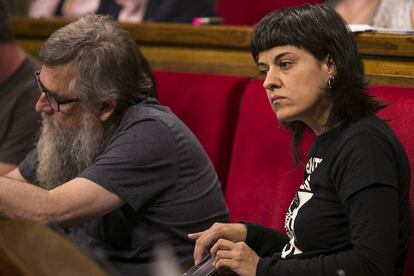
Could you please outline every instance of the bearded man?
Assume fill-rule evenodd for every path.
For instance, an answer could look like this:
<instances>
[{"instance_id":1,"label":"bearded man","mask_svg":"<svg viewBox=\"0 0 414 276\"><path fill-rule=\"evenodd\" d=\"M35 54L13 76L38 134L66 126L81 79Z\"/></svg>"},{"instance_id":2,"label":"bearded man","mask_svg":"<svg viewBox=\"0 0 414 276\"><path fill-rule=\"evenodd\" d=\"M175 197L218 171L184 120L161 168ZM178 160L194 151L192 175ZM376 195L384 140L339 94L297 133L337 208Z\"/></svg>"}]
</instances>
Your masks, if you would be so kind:
<instances>
[{"instance_id":1,"label":"bearded man","mask_svg":"<svg viewBox=\"0 0 414 276\"><path fill-rule=\"evenodd\" d=\"M46 41L40 52L41 68L34 74L41 93L36 105L36 111L42 114L43 124L36 150L29 153L19 167L0 179L0 214L8 218L37 220L45 223L51 219L64 229L74 241L91 249L97 249L105 254L115 270L122 275L148 275L153 256L152 251L156 244L167 242L173 247L181 263L192 259L193 243L187 239L187 233L207 228L215 221L228 221L228 215L216 173L202 147L187 127L165 107L159 105L156 100L147 96L151 83L142 70L139 53L133 40L117 23L106 17L94 15L89 15L58 30Z\"/></svg>"}]
</instances>

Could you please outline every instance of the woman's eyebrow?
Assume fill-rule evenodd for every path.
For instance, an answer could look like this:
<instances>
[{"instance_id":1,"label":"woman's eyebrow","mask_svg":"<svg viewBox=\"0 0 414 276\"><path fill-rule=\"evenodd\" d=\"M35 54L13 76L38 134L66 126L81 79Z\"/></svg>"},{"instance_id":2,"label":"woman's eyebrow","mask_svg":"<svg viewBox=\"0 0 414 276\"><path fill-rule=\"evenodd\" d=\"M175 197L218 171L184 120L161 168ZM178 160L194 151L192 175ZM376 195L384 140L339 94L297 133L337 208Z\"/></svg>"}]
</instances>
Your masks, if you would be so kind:
<instances>
[{"instance_id":1,"label":"woman's eyebrow","mask_svg":"<svg viewBox=\"0 0 414 276\"><path fill-rule=\"evenodd\" d=\"M281 58L286 55L290 54L290 52L283 52L279 54L274 57L273 60L275 63L278 63Z\"/></svg>"},{"instance_id":2,"label":"woman's eyebrow","mask_svg":"<svg viewBox=\"0 0 414 276\"><path fill-rule=\"evenodd\" d=\"M283 52L278 54L273 58L273 62L275 63L278 63L281 58L286 55L291 54L291 52ZM262 62L258 62L258 66L266 66L268 65Z\"/></svg>"}]
</instances>

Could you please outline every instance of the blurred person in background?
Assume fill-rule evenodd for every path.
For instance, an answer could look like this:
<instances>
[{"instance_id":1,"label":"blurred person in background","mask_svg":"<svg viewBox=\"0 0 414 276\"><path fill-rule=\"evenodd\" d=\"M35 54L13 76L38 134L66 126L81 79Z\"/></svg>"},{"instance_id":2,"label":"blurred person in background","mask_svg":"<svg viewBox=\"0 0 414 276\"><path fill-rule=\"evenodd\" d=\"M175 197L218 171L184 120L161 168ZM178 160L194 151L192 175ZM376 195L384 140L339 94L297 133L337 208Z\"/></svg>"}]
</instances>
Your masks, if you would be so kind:
<instances>
[{"instance_id":1,"label":"blurred person in background","mask_svg":"<svg viewBox=\"0 0 414 276\"><path fill-rule=\"evenodd\" d=\"M215 1L213 0L116 0L34 0L30 7L29 16L35 18L43 17L60 16L68 18L77 18L87 14L95 13L100 14L110 15L115 19L122 22L138 23L143 22L164 22L187 23L191 23L193 18L198 17L210 17L215 16Z\"/></svg>"},{"instance_id":2,"label":"blurred person in background","mask_svg":"<svg viewBox=\"0 0 414 276\"><path fill-rule=\"evenodd\" d=\"M26 155L34 146L36 134L40 126L40 115L35 112L34 106L40 94L33 76L33 72L37 70L38 66L37 61L30 55L26 53L16 44L11 27L11 17L8 11L7 3L3 0L0 0L0 106L0 174L4 174L13 169L23 160Z\"/></svg>"},{"instance_id":3,"label":"blurred person in background","mask_svg":"<svg viewBox=\"0 0 414 276\"><path fill-rule=\"evenodd\" d=\"M8 7L9 11L12 16L20 16L27 17L28 15L28 13L29 7L32 1L30 0L2 0L5 1Z\"/></svg>"},{"instance_id":4,"label":"blurred person in background","mask_svg":"<svg viewBox=\"0 0 414 276\"><path fill-rule=\"evenodd\" d=\"M327 0L326 4L334 8L344 19L349 24L367 24L376 27L398 29L414 29L414 9L413 0Z\"/></svg>"}]
</instances>

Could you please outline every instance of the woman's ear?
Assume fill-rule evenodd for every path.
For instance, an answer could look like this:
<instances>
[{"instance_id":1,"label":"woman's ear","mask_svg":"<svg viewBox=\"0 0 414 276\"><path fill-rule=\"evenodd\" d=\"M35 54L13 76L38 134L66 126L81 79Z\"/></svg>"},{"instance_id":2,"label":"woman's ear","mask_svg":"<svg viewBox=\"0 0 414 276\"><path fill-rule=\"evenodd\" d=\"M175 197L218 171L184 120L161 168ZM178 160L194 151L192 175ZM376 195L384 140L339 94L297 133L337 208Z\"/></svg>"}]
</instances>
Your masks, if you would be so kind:
<instances>
[{"instance_id":1,"label":"woman's ear","mask_svg":"<svg viewBox=\"0 0 414 276\"><path fill-rule=\"evenodd\" d=\"M99 117L102 122L104 122L108 120L115 110L117 105L117 101L115 100L110 100L110 101L102 103L99 112Z\"/></svg>"},{"instance_id":2,"label":"woman's ear","mask_svg":"<svg viewBox=\"0 0 414 276\"><path fill-rule=\"evenodd\" d=\"M328 54L326 58L326 65L328 76L330 76L330 78L334 78L336 75L336 66L334 61L331 55L332 54Z\"/></svg>"}]
</instances>

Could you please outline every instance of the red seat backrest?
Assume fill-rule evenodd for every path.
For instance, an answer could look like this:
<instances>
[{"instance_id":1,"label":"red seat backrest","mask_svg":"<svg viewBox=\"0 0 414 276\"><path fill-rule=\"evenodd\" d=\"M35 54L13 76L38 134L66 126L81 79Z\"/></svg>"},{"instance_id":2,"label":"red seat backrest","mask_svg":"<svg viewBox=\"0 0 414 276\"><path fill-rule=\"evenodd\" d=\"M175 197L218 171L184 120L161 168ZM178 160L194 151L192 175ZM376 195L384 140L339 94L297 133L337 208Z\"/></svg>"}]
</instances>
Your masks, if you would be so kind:
<instances>
[{"instance_id":1,"label":"red seat backrest","mask_svg":"<svg viewBox=\"0 0 414 276\"><path fill-rule=\"evenodd\" d=\"M218 16L223 18L224 24L231 25L253 25L259 21L263 17L270 12L274 10L289 6L293 6L302 5L308 3L314 4L324 2L321 0L275 0L271 1L267 0L258 0L254 1L248 0L218 0L217 7L217 12Z\"/></svg>"},{"instance_id":2,"label":"red seat backrest","mask_svg":"<svg viewBox=\"0 0 414 276\"><path fill-rule=\"evenodd\" d=\"M285 214L290 203L299 186L303 181L303 168L296 166L290 151L290 136L287 131L280 126L268 102L265 91L262 85L263 80L254 80L249 83L243 96L235 138L228 181L225 196L230 212L231 221L253 221L283 231ZM309 147L310 142L308 138L305 144Z\"/></svg>"},{"instance_id":3,"label":"red seat backrest","mask_svg":"<svg viewBox=\"0 0 414 276\"><path fill-rule=\"evenodd\" d=\"M369 89L369 93L381 99L389 106L379 112L380 117L387 120L390 125L399 138L405 149L411 165L411 179L409 196L410 200L411 220L411 233L414 233L414 153L414 132L412 128L414 125L414 88L406 88L386 86L376 86ZM412 236L409 245L403 275L406 276L410 276L414 275L414 239Z\"/></svg>"},{"instance_id":4,"label":"red seat backrest","mask_svg":"<svg viewBox=\"0 0 414 276\"><path fill-rule=\"evenodd\" d=\"M199 74L156 71L154 75L156 81L158 97L161 104L169 106L174 113L189 127L201 143L212 161L215 168L224 189L226 183L231 154L232 145L237 121L241 97L248 79L243 77L217 75Z\"/></svg>"}]
</instances>

